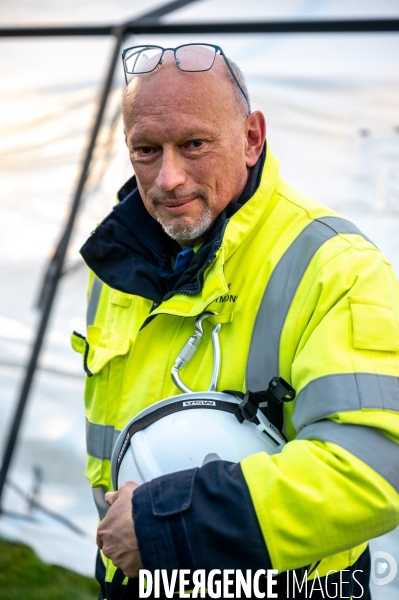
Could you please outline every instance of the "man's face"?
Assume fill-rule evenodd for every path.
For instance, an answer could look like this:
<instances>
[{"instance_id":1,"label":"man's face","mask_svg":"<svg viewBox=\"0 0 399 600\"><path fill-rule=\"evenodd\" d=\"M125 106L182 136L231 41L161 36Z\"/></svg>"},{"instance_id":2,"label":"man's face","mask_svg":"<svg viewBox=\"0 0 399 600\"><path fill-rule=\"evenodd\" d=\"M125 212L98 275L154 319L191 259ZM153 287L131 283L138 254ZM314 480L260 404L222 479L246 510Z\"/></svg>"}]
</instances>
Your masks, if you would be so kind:
<instances>
[{"instance_id":1,"label":"man's face","mask_svg":"<svg viewBox=\"0 0 399 600\"><path fill-rule=\"evenodd\" d=\"M171 52L167 52L163 67L146 76L137 77L127 92L124 102L125 135L132 165L136 175L139 190L146 208L153 218L160 222L167 234L185 247L192 246L201 241L221 211L232 201L238 198L245 185L249 168L257 161L248 150L248 121L251 117L244 119L235 103L233 85L224 74L223 58L219 57L210 71L199 73L181 72L173 62Z\"/></svg>"}]
</instances>

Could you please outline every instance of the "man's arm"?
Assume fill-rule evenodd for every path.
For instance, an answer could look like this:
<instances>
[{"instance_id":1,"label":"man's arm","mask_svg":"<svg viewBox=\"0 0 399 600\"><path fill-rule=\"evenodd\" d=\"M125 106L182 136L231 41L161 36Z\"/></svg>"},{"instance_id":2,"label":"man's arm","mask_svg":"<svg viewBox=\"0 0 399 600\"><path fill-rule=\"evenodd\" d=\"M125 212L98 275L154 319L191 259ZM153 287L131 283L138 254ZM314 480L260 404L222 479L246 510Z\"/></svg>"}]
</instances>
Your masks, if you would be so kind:
<instances>
[{"instance_id":1,"label":"man's arm","mask_svg":"<svg viewBox=\"0 0 399 600\"><path fill-rule=\"evenodd\" d=\"M399 484L397 470L399 455L399 298L398 285L389 267L377 251L366 247L360 250L346 247L317 270L317 279L304 282L303 306L297 306L296 327L282 333L282 352L289 352L292 345L294 360L283 363L282 376L293 384L298 393L293 421L291 440L301 428L300 438L289 442L280 454L269 456L263 453L249 457L236 466L217 460L198 469L167 475L140 486L133 497L134 516L139 547L144 566L150 570L162 568L218 568L257 569L272 566L280 571L302 567L335 554L334 565L349 566L350 549L399 525Z\"/></svg>"},{"instance_id":2,"label":"man's arm","mask_svg":"<svg viewBox=\"0 0 399 600\"><path fill-rule=\"evenodd\" d=\"M111 559L115 566L119 567L130 578L138 577L139 571L142 566L133 520L132 509L132 494L139 485L133 482L125 482L117 492L107 492L105 498L110 507L107 514L98 527L97 536L97 545L103 551L104 555Z\"/></svg>"},{"instance_id":3,"label":"man's arm","mask_svg":"<svg viewBox=\"0 0 399 600\"><path fill-rule=\"evenodd\" d=\"M106 499L111 507L98 528L97 543L107 557L129 577L137 577L143 562L145 568L171 570L177 568L186 568L192 571L199 568L212 569L234 568L255 570L271 568L270 560L244 478L241 471L240 465L218 460L209 463L200 468L173 473L153 480L140 486L132 482L127 482L116 492L106 494Z\"/></svg>"}]
</instances>

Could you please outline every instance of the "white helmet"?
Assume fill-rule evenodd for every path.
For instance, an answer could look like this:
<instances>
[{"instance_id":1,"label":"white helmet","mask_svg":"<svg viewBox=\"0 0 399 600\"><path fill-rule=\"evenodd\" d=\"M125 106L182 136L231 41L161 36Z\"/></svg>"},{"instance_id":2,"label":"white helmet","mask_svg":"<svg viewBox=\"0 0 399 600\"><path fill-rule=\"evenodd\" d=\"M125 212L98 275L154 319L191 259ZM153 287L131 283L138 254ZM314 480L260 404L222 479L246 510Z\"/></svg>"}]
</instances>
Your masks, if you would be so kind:
<instances>
[{"instance_id":1,"label":"white helmet","mask_svg":"<svg viewBox=\"0 0 399 600\"><path fill-rule=\"evenodd\" d=\"M140 484L166 474L195 467L199 467L213 460L227 460L235 463L252 454L263 452L274 455L285 443L284 438L258 409L256 416L259 424L244 420L241 424L235 415L241 400L230 393L210 391L180 394L155 403L135 416L126 426L117 439L111 459L111 465L113 485L116 491L124 481L134 481Z\"/></svg>"}]
</instances>

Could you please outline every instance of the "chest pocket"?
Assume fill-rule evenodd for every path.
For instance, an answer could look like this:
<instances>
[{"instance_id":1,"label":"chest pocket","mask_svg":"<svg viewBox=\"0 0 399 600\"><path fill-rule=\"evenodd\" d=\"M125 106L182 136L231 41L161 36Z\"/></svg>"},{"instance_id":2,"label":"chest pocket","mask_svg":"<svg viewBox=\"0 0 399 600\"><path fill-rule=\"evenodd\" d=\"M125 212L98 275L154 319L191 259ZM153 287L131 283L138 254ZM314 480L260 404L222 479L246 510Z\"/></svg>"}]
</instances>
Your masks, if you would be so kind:
<instances>
[{"instance_id":1,"label":"chest pocket","mask_svg":"<svg viewBox=\"0 0 399 600\"><path fill-rule=\"evenodd\" d=\"M92 423L104 425L115 423L119 405L119 400L128 354L131 347L131 340L116 333L100 327L89 325L87 334L87 338L75 332L72 335L71 340L73 349L83 355L83 367L88 377L86 384L85 395L86 417Z\"/></svg>"}]
</instances>

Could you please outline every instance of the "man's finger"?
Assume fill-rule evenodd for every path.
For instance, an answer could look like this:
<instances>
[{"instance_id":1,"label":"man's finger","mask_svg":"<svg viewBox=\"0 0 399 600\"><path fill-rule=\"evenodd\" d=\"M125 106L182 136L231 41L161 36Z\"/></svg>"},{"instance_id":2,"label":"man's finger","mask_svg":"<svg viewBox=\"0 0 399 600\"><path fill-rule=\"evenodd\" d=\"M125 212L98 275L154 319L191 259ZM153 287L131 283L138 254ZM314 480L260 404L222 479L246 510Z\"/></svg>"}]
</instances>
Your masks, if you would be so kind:
<instances>
[{"instance_id":1,"label":"man's finger","mask_svg":"<svg viewBox=\"0 0 399 600\"><path fill-rule=\"evenodd\" d=\"M108 506L112 506L115 501L117 500L118 496L118 492L116 491L114 492L107 492L105 495L105 501L110 505Z\"/></svg>"}]
</instances>

